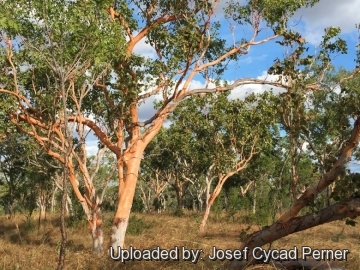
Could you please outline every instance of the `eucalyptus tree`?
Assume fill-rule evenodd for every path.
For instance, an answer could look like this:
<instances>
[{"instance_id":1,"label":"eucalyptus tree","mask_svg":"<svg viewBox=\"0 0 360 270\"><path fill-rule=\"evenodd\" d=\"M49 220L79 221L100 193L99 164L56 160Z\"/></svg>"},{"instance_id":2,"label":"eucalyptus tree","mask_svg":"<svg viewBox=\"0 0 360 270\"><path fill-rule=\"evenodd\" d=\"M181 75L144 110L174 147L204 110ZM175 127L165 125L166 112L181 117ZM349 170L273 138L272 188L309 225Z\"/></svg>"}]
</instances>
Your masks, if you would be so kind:
<instances>
[{"instance_id":1,"label":"eucalyptus tree","mask_svg":"<svg viewBox=\"0 0 360 270\"><path fill-rule=\"evenodd\" d=\"M32 137L48 155L62 163L73 190L85 213L90 225L94 244L94 251L101 252L103 242L102 223L100 213L101 198L97 194L93 183L94 173L89 172L87 165L87 151L85 144L89 131L81 121L75 125L70 123L85 116L89 117L94 107L99 106L96 101L99 97L99 90L93 87L98 78L109 71L112 59L122 47L121 42L116 43L114 37L117 26L108 22L106 11L100 12L101 7L95 4L85 2L33 1L30 6L26 1L15 3L8 1L2 1L0 8L3 16L0 21L1 35L1 63L2 71L0 79L0 90L2 99L6 100L4 111L8 122L13 124L22 132ZM80 186L76 173L76 167L81 173L82 182ZM66 183L62 183L62 188L66 189ZM99 127L103 129L104 125L99 122Z\"/></svg>"},{"instance_id":2,"label":"eucalyptus tree","mask_svg":"<svg viewBox=\"0 0 360 270\"><path fill-rule=\"evenodd\" d=\"M246 193L250 193L252 205L251 209L253 214L257 215L258 210L259 206L259 201L265 201L269 202L270 198L269 194L260 194L265 192L262 191L268 189L270 186L273 190L271 196L274 196L271 200L274 204L273 208L271 204L267 204L266 211L269 217L275 205L279 199L281 191L277 189L277 183L276 179L280 168L279 163L281 163L280 156L272 155L270 146L268 149L263 149L260 153L253 158L246 169L242 171L239 177L244 182L248 184L240 187L240 193L243 197Z\"/></svg>"},{"instance_id":3,"label":"eucalyptus tree","mask_svg":"<svg viewBox=\"0 0 360 270\"><path fill-rule=\"evenodd\" d=\"M156 2L142 1L48 1L16 2L5 0L0 5L1 51L1 79L0 94L11 98L12 103L8 111L10 121L26 133L34 137L47 153L64 163L69 171L69 180L91 224L95 236L103 233L95 228L101 223L96 192L85 166L86 152L84 146L81 157L72 150L70 158L63 158L64 150L59 146L64 140L63 128L65 111L69 114L68 121L74 123L80 132L81 141L85 140L84 125L91 129L103 144L116 155L119 187L117 208L112 229L111 244L113 248L124 247L124 240L137 181L138 172L144 150L159 131L169 115L182 100L195 95L227 91L246 84L264 84L286 88L290 86L285 81L272 81L247 78L239 78L227 85L221 83L221 78L229 62L249 53L250 48L283 37L279 45L291 47L296 44L304 48L304 38L287 27L288 20L299 8L315 4L318 0L269 0L265 1L251 0L243 2L231 1L223 12L233 23L251 31L250 35L245 35L239 40L221 38L219 21L215 18L219 1L160 1ZM154 115L144 121L139 120L139 104L155 94L163 95L163 99ZM134 49L143 40L154 49L156 56L151 59L135 54ZM77 160L84 179L86 193L81 195L73 169L73 158ZM191 88L191 82L201 75L208 81L215 80L215 87ZM66 111L59 107L58 101L64 89L68 89L69 97ZM321 76L303 86L308 89L320 89ZM297 60L289 56L287 64ZM286 76L296 76L287 72Z\"/></svg>"},{"instance_id":4,"label":"eucalyptus tree","mask_svg":"<svg viewBox=\"0 0 360 270\"><path fill-rule=\"evenodd\" d=\"M171 181L172 176L173 172L173 167L169 166L169 154L168 149L166 143L164 139L167 135L166 130L162 129L157 137L152 141L144 152L144 156L143 161L141 164L140 173L140 182L138 185L140 196L144 206L147 212L151 212L154 206L155 202L159 201L160 199L164 199L163 195Z\"/></svg>"},{"instance_id":5,"label":"eucalyptus tree","mask_svg":"<svg viewBox=\"0 0 360 270\"><path fill-rule=\"evenodd\" d=\"M173 124L168 128L162 128L156 138L150 142L148 147L144 150L144 161L141 166L145 170L149 169L152 179L150 181L155 189L159 195L167 185L171 186L174 191L175 191L177 204L176 213L178 215L182 215L183 211L183 199L188 190L189 186L194 184L195 179L192 177L197 168L191 166L195 163L191 162L199 156L194 150L193 145L191 142L192 134L187 130L183 130L181 126ZM189 175L189 170L191 171Z\"/></svg>"},{"instance_id":6,"label":"eucalyptus tree","mask_svg":"<svg viewBox=\"0 0 360 270\"><path fill-rule=\"evenodd\" d=\"M158 168L144 174L143 171L143 167L141 168L140 183L138 184L139 194L146 211L149 213L154 209L159 212L166 209L166 203L165 194L168 188L169 180L163 178L165 174Z\"/></svg>"},{"instance_id":7,"label":"eucalyptus tree","mask_svg":"<svg viewBox=\"0 0 360 270\"><path fill-rule=\"evenodd\" d=\"M171 128L173 128L172 134L179 134L172 139L178 138L182 144L174 147L187 152L187 162L191 170L187 173L187 178L200 179L202 174L205 178L205 183L203 183L205 199L205 211L199 230L204 230L211 208L226 181L235 174L244 170L255 156L262 150L271 145L272 135L276 128L276 110L274 106L274 96L267 92L257 97L253 94L244 100L228 100L228 93L223 93L185 101L178 107L171 119L173 123Z\"/></svg>"},{"instance_id":8,"label":"eucalyptus tree","mask_svg":"<svg viewBox=\"0 0 360 270\"><path fill-rule=\"evenodd\" d=\"M4 193L1 199L3 206L9 218L13 217L14 211L14 204L20 200L20 196L24 190L22 190L22 187L26 181L26 173L25 169L27 162L27 157L23 155L27 150L25 146L21 141L20 137L24 135L20 134L20 135L15 133L15 136L9 136L9 132L6 132L6 138L1 142L0 147L0 160L1 178L0 185L4 187ZM26 139L22 141L26 143ZM31 205L35 205L34 201Z\"/></svg>"},{"instance_id":9,"label":"eucalyptus tree","mask_svg":"<svg viewBox=\"0 0 360 270\"><path fill-rule=\"evenodd\" d=\"M308 148L311 152L311 158L316 161L317 170L322 177L330 169L341 149L346 142L348 136L351 131L351 123L353 120L348 110L349 106L351 106L348 101L346 106L344 100L345 96L339 91L329 91L325 92L319 92L311 93L308 97L310 106L308 110L306 123L303 126L300 135L307 144ZM331 203L330 198L335 182L326 189L326 203L328 207Z\"/></svg>"},{"instance_id":10,"label":"eucalyptus tree","mask_svg":"<svg viewBox=\"0 0 360 270\"><path fill-rule=\"evenodd\" d=\"M331 205L327 207L314 207L310 213L299 215L301 210L308 206L312 206L323 191L331 184L335 182L344 187L355 186L350 183L344 184L342 178L346 165L351 158L354 148L359 144L360 134L359 118L354 122L354 127L349 138L339 152L338 157L330 169L313 184L308 185L287 210L270 226L256 232L248 237L242 244L240 248L248 247L250 249L267 244L287 235L329 222L346 218L353 219L360 215L359 208L360 200L356 187L352 192L348 190L345 196L338 196L345 193L343 189L339 189L335 191L337 203ZM312 260L300 260L296 262L276 262L275 265L283 267L296 267L301 266L308 270L313 267L319 262ZM233 261L229 269L242 269L246 265L256 263L256 261L250 258L250 261L245 262Z\"/></svg>"},{"instance_id":11,"label":"eucalyptus tree","mask_svg":"<svg viewBox=\"0 0 360 270\"><path fill-rule=\"evenodd\" d=\"M287 138L289 142L289 153L291 165L291 190L294 202L296 200L297 194L298 177L297 167L304 142L300 136L301 132L301 128L306 124L304 118L306 117L305 110L305 106L306 96L304 93L303 89L298 89L297 87L292 89L287 92L282 94L279 100L280 102L279 110L281 122L281 127L286 133Z\"/></svg>"},{"instance_id":12,"label":"eucalyptus tree","mask_svg":"<svg viewBox=\"0 0 360 270\"><path fill-rule=\"evenodd\" d=\"M54 168L49 165L49 157L45 154L41 153L40 148L32 139L32 138L17 131L16 128L10 126L5 133L6 137L0 143L0 169L1 179L0 184L3 188L3 192L6 192L0 197L3 204L10 218L15 212L14 205L20 212L27 211L29 218L35 209L39 206L39 225L40 223L40 217L45 215L46 211L46 207L50 200L52 185L52 178L55 172Z\"/></svg>"}]
</instances>

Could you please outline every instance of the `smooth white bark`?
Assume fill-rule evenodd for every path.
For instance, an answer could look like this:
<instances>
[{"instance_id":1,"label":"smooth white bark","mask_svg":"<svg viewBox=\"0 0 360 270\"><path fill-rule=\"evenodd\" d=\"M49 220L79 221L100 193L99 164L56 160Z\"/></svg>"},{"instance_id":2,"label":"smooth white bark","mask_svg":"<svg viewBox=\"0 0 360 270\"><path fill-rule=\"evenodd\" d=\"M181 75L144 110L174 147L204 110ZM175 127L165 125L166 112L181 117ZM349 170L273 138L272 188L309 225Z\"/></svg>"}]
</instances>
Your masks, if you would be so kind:
<instances>
[{"instance_id":1,"label":"smooth white bark","mask_svg":"<svg viewBox=\"0 0 360 270\"><path fill-rule=\"evenodd\" d=\"M124 247L124 243L126 231L128 224L128 219L121 219L117 224L113 225L112 230L111 241L111 245L114 251L117 251L119 246L122 250Z\"/></svg>"},{"instance_id":2,"label":"smooth white bark","mask_svg":"<svg viewBox=\"0 0 360 270\"><path fill-rule=\"evenodd\" d=\"M101 227L98 227L94 230L92 230L93 247L93 251L96 253L102 253L103 251L103 244L104 240L103 231Z\"/></svg>"}]
</instances>

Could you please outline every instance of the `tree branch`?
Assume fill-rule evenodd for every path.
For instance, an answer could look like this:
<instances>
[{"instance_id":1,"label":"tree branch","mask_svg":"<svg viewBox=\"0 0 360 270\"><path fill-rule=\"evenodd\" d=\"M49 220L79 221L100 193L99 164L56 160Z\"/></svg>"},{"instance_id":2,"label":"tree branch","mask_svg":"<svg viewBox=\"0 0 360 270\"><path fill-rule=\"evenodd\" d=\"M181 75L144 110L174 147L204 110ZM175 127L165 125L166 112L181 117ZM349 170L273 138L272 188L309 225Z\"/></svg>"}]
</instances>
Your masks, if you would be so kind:
<instances>
[{"instance_id":1,"label":"tree branch","mask_svg":"<svg viewBox=\"0 0 360 270\"><path fill-rule=\"evenodd\" d=\"M110 141L110 140L104 132L102 132L100 128L92 121L81 116L70 116L68 119L69 122L74 122L86 125L87 126L94 131L95 134L101 141L103 143L113 152L118 156L120 156L121 152L121 149Z\"/></svg>"},{"instance_id":2,"label":"tree branch","mask_svg":"<svg viewBox=\"0 0 360 270\"><path fill-rule=\"evenodd\" d=\"M360 117L358 117L354 124L351 136L341 151L338 159L333 166L330 171L325 174L319 181L315 186L308 188L300 198L296 200L292 207L283 214L278 221L278 223L284 223L288 222L291 218L295 216L299 213L301 209L307 205L316 198L317 195L333 182L334 182L339 175L343 170L350 159L353 151L358 144L360 139Z\"/></svg>"},{"instance_id":3,"label":"tree branch","mask_svg":"<svg viewBox=\"0 0 360 270\"><path fill-rule=\"evenodd\" d=\"M242 245L242 247L248 247L250 251L255 247L259 247L293 233L305 230L326 223L347 218L351 218L353 219L360 215L360 198L356 197L351 197L343 201L323 209L314 215L313 213L298 217L294 217L286 222L286 230L284 226L280 226L276 223L260 231L256 232L249 236L247 240ZM262 263L251 258L253 260L241 261L235 260L231 262L229 269L233 270L238 269L243 269L250 265ZM298 263L297 267L301 267L304 262L302 259L297 262L277 262L277 265L286 266L287 263L290 267L292 263Z\"/></svg>"}]
</instances>

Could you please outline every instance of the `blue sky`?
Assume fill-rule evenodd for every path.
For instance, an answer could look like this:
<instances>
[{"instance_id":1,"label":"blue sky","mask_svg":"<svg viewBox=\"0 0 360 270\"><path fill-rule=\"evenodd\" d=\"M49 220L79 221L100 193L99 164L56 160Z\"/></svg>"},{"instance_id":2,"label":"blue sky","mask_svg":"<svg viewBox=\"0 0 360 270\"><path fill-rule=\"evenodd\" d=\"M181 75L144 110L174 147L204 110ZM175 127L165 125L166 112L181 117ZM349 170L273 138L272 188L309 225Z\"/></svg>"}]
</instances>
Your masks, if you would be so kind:
<instances>
[{"instance_id":1,"label":"blue sky","mask_svg":"<svg viewBox=\"0 0 360 270\"><path fill-rule=\"evenodd\" d=\"M336 27L340 27L342 31L341 37L347 41L348 47L348 54L336 56L334 64L339 67L342 66L348 69L354 68L355 48L358 38L357 31L355 25L358 21L358 12L360 9L360 0L344 0L340 1L322 0L312 8L305 8L300 10L293 16L289 22L293 29L300 32L303 37L310 45L309 54L314 53L321 40L325 28L331 26ZM268 75L266 71L272 64L276 57L281 58L285 52L283 48L278 44L273 41L261 45L252 47L247 55L242 56L237 63L231 63L228 70L223 77L224 80L232 81L236 79L247 77L258 78L264 78ZM220 21L222 26L221 31L221 36L227 40L229 44L233 44L233 39L238 40L251 34L250 30L235 26L231 32L232 22L224 18L222 10L227 1L221 1L216 12L216 20ZM244 98L246 93L255 92L259 93L265 91L268 87L260 85L253 86L244 86L238 89L233 90L231 94L231 98ZM145 103L140 106L139 116L141 121L150 118L155 112L153 105L154 100L160 98L160 96L148 98ZM143 40L137 44L134 50L135 53L151 57L155 57L155 51ZM93 135L88 142L88 148L89 154L94 154L97 148L97 139ZM200 88L204 87L204 82L200 77L196 77L192 82L190 88ZM351 163L351 169L358 169L356 163ZM271 35L271 32L265 30L262 35Z\"/></svg>"},{"instance_id":2,"label":"blue sky","mask_svg":"<svg viewBox=\"0 0 360 270\"><path fill-rule=\"evenodd\" d=\"M336 56L334 63L338 66L342 66L348 69L352 69L355 65L354 59L355 55L355 48L357 41L357 32L355 28L358 18L357 11L360 10L360 0L350 0L336 1L322 0L312 8L305 8L298 11L289 21L289 25L293 25L293 29L300 32L307 42L310 47L309 54L314 53L321 40L325 28L330 26L339 27L343 30L341 36L348 42L348 54ZM254 78L265 78L267 75L267 71L276 57L281 58L285 53L284 49L274 41L251 47L249 54L242 56L237 63L231 63L228 70L223 77L224 80L232 81L239 78L251 77ZM233 44L233 38L237 41L244 37L248 37L252 34L250 28L241 28L241 26L235 26L233 33L230 29L231 21L225 19L222 10L227 1L221 1L214 18L220 22L222 26L221 31L221 36L227 40L229 44ZM232 98L243 98L246 92L260 92L268 88L265 86L250 86L235 90L231 93ZM154 99L161 97L160 96L149 98L140 108L140 118L145 119L154 113L153 104ZM155 57L155 50L143 40L135 46L135 53L151 57ZM204 86L204 81L198 76L191 83L191 88L199 88ZM271 36L271 30L264 30L261 36Z\"/></svg>"}]
</instances>

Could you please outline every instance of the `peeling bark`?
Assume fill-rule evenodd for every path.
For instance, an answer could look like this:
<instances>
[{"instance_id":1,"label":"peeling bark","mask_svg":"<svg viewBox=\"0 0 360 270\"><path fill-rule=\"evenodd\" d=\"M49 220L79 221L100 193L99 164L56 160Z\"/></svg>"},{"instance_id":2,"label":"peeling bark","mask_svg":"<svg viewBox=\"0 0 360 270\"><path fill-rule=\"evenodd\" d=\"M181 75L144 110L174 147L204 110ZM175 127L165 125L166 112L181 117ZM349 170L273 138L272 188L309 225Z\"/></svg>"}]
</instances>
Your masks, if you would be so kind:
<instances>
[{"instance_id":1,"label":"peeling bark","mask_svg":"<svg viewBox=\"0 0 360 270\"><path fill-rule=\"evenodd\" d=\"M209 214L210 214L210 210L214 200L211 202L207 203L203 217L203 218L199 226L199 228L200 232L204 232L205 228L208 218Z\"/></svg>"},{"instance_id":2,"label":"peeling bark","mask_svg":"<svg viewBox=\"0 0 360 270\"><path fill-rule=\"evenodd\" d=\"M91 232L92 237L93 241L93 252L96 253L102 253L103 251L103 245L104 239L102 225L101 213L100 209L97 209L96 213L93 216Z\"/></svg>"},{"instance_id":3,"label":"peeling bark","mask_svg":"<svg viewBox=\"0 0 360 270\"><path fill-rule=\"evenodd\" d=\"M209 192L210 192L211 183L213 179L213 178L209 179L209 181L207 177L206 199L205 211L203 217L203 218L199 226L199 228L200 232L204 232L205 228L211 208L215 200L220 193L224 184L228 178L235 174L236 172L240 171L245 168L246 168L247 163L246 162L243 166L225 175L226 174L221 174L220 173L218 182L211 195Z\"/></svg>"},{"instance_id":4,"label":"peeling bark","mask_svg":"<svg viewBox=\"0 0 360 270\"><path fill-rule=\"evenodd\" d=\"M113 249L114 250L118 250L118 248L119 246L122 250L124 247L125 236L128 224L129 219L124 219L126 218L122 219L119 219L115 221L113 226L112 227L111 242L111 246Z\"/></svg>"},{"instance_id":5,"label":"peeling bark","mask_svg":"<svg viewBox=\"0 0 360 270\"><path fill-rule=\"evenodd\" d=\"M205 212L201 223L199 227L200 231L203 232L210 212L211 207L217 197L220 193L225 182L232 176L240 172L245 169L256 153L256 145L259 138L254 138L252 142L251 150L247 157L242 158L236 162L234 166L226 173L221 173L217 175L218 181L211 195L210 193L211 183L215 177L213 176L211 177L212 172L211 172L215 164L211 165L208 169L206 176L206 197ZM241 155L243 154L241 150Z\"/></svg>"},{"instance_id":6,"label":"peeling bark","mask_svg":"<svg viewBox=\"0 0 360 270\"><path fill-rule=\"evenodd\" d=\"M119 181L118 204L112 228L111 241L111 245L114 250L118 250L118 247L124 248L124 243L126 231L128 224L131 209L135 192L137 181L138 173L140 166L141 159L143 152L144 147L141 145L135 145L135 152L131 155L125 155L126 165L126 170L118 169ZM123 172L126 171L126 175L124 177ZM120 160L117 164L121 164Z\"/></svg>"}]
</instances>

